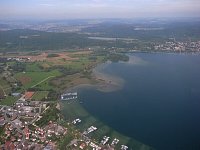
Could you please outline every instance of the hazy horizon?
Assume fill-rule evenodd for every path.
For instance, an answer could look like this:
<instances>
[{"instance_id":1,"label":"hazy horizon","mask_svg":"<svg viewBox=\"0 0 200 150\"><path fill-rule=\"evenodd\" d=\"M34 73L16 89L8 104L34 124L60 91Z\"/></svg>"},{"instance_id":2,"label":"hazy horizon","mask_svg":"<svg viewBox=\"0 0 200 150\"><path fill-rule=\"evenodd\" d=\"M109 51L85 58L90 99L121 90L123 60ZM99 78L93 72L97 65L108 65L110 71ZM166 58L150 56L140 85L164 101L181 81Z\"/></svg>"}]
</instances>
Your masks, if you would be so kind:
<instances>
[{"instance_id":1,"label":"hazy horizon","mask_svg":"<svg viewBox=\"0 0 200 150\"><path fill-rule=\"evenodd\" d=\"M1 0L0 5L0 19L61 19L83 19L106 18L136 18L161 17L200 17L200 0L114 0L54 0Z\"/></svg>"}]
</instances>

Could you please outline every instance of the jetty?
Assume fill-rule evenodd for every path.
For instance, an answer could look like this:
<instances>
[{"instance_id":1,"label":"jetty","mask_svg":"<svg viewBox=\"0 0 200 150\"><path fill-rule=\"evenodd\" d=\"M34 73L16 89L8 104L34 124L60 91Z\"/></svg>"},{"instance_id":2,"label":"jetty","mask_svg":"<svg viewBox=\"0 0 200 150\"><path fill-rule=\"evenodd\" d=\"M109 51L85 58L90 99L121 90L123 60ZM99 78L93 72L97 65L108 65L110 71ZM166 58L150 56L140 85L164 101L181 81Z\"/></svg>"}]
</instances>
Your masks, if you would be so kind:
<instances>
[{"instance_id":1,"label":"jetty","mask_svg":"<svg viewBox=\"0 0 200 150\"><path fill-rule=\"evenodd\" d=\"M69 93L65 93L61 95L61 100L67 100L65 101L70 100L77 99L78 97L78 93L76 92L67 92Z\"/></svg>"}]
</instances>

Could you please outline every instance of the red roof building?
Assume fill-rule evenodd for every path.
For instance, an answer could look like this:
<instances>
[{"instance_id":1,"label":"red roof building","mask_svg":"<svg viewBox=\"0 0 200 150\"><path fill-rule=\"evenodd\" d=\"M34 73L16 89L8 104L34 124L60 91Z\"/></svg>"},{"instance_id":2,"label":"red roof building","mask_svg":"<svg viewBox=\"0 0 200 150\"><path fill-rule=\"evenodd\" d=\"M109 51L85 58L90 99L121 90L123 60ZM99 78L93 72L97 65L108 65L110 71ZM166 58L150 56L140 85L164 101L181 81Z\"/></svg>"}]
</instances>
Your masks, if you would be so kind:
<instances>
[{"instance_id":1,"label":"red roof building","mask_svg":"<svg viewBox=\"0 0 200 150\"><path fill-rule=\"evenodd\" d=\"M25 126L24 130L23 130L27 140L28 138L29 140L29 137L30 133L28 128L26 127Z\"/></svg>"},{"instance_id":2,"label":"red roof building","mask_svg":"<svg viewBox=\"0 0 200 150\"><path fill-rule=\"evenodd\" d=\"M35 92L25 92L25 94L24 99L27 100L31 99Z\"/></svg>"},{"instance_id":3,"label":"red roof building","mask_svg":"<svg viewBox=\"0 0 200 150\"><path fill-rule=\"evenodd\" d=\"M4 149L7 150L14 150L15 149L15 145L10 141L6 141L5 146L4 144Z\"/></svg>"}]
</instances>

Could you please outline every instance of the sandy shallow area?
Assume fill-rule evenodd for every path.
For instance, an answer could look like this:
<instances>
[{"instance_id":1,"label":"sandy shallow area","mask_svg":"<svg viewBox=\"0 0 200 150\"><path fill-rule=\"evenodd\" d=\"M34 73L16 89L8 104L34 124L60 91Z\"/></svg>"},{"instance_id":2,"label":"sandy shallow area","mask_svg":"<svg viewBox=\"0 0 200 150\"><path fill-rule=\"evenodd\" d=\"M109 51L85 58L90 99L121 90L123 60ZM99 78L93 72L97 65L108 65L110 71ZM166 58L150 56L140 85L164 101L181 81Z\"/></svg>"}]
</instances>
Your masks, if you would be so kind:
<instances>
[{"instance_id":1,"label":"sandy shallow area","mask_svg":"<svg viewBox=\"0 0 200 150\"><path fill-rule=\"evenodd\" d=\"M119 90L123 88L124 84L124 80L122 78L112 75L108 74L104 72L104 68L108 66L106 65L109 65L109 63L105 63L107 64L103 64L98 66L94 69L93 70L93 75L95 76L96 80L100 81L97 87L97 91L98 90L105 92L110 92Z\"/></svg>"},{"instance_id":2,"label":"sandy shallow area","mask_svg":"<svg viewBox=\"0 0 200 150\"><path fill-rule=\"evenodd\" d=\"M108 66L106 65L109 65L109 63L105 63L107 64L101 64L95 68L93 70L92 75L97 82L96 84L81 84L71 88L70 90L74 90L86 88L90 89L91 88L96 89L102 92L111 92L119 90L123 88L124 84L124 80L122 78L108 74L104 72L104 68Z\"/></svg>"}]
</instances>

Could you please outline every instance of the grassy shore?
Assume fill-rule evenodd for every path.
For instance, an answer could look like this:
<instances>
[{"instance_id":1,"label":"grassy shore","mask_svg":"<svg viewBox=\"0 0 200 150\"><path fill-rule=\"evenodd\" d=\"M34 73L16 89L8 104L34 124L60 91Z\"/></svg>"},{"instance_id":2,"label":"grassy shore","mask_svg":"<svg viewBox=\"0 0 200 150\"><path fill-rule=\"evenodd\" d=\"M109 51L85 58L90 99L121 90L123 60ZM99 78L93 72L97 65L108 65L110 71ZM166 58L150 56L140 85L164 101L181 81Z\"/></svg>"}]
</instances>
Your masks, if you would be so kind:
<instances>
[{"instance_id":1,"label":"grassy shore","mask_svg":"<svg viewBox=\"0 0 200 150\"><path fill-rule=\"evenodd\" d=\"M119 90L122 88L123 88L124 82L124 81L122 78L115 76L104 73L103 72L104 67L106 67L106 64L99 64L98 66L93 69L92 70L91 77L90 79L82 78L81 77L77 75L77 78L74 74L70 80L68 76L69 81L73 81L73 84L69 85L67 89L74 90L85 88L94 88L100 91L105 92L111 92ZM76 77L76 79L74 78Z\"/></svg>"}]
</instances>

